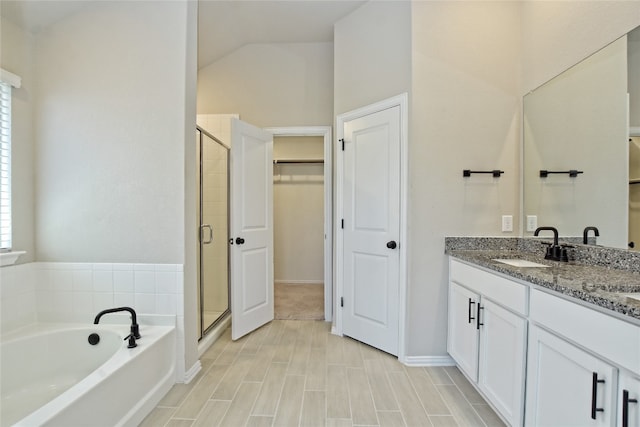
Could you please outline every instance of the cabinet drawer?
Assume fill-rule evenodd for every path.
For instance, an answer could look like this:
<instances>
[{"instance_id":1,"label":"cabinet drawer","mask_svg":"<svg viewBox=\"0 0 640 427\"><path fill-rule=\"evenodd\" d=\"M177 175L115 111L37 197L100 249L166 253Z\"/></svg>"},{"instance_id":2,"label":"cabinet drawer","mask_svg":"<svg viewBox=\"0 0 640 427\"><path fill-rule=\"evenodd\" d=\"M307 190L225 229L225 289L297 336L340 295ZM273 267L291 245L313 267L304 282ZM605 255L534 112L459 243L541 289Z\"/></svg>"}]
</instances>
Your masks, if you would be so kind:
<instances>
[{"instance_id":1,"label":"cabinet drawer","mask_svg":"<svg viewBox=\"0 0 640 427\"><path fill-rule=\"evenodd\" d=\"M526 316L528 312L528 286L523 285L505 278L479 269L455 260L451 258L450 265L450 276L451 280L485 296L490 299L520 314Z\"/></svg>"},{"instance_id":2,"label":"cabinet drawer","mask_svg":"<svg viewBox=\"0 0 640 427\"><path fill-rule=\"evenodd\" d=\"M531 294L530 315L530 320L551 330L603 357L627 369L636 374L640 374L640 327L586 307L538 290L532 290Z\"/></svg>"}]
</instances>

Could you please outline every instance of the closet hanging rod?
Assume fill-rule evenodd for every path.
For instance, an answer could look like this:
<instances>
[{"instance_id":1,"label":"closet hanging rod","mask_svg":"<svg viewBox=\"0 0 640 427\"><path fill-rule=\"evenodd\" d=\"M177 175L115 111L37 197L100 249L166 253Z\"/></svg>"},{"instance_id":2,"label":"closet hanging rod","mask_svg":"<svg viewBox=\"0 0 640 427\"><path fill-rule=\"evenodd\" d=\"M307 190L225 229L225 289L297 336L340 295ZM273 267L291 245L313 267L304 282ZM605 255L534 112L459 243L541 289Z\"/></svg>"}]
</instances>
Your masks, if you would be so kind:
<instances>
[{"instance_id":1,"label":"closet hanging rod","mask_svg":"<svg viewBox=\"0 0 640 427\"><path fill-rule=\"evenodd\" d=\"M322 164L324 163L324 159L274 159L272 164L302 164L306 163L315 164Z\"/></svg>"}]
</instances>

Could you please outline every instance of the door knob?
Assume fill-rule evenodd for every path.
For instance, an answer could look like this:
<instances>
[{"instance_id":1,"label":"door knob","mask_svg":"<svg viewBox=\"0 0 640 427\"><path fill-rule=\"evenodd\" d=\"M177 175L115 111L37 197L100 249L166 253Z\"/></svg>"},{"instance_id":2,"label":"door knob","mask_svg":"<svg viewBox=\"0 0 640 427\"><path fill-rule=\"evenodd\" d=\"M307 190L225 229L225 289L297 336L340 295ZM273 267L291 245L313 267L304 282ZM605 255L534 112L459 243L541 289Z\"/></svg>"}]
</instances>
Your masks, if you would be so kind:
<instances>
[{"instance_id":1,"label":"door knob","mask_svg":"<svg viewBox=\"0 0 640 427\"><path fill-rule=\"evenodd\" d=\"M235 243L239 245L243 244L245 243L245 239L244 239L240 237L238 237L237 239L236 237Z\"/></svg>"},{"instance_id":2,"label":"door knob","mask_svg":"<svg viewBox=\"0 0 640 427\"><path fill-rule=\"evenodd\" d=\"M397 247L397 243L396 242L392 240L392 241L387 242L386 246L390 249L395 249Z\"/></svg>"}]
</instances>

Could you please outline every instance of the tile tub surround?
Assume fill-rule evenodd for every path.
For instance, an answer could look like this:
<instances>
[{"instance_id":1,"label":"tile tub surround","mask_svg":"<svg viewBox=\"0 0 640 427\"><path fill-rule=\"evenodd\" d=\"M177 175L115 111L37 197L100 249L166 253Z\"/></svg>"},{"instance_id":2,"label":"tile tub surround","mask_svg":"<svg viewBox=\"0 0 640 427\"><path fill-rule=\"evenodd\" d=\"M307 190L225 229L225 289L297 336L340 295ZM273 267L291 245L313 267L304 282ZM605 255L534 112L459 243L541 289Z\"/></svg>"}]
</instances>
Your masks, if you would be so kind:
<instances>
[{"instance_id":1,"label":"tile tub surround","mask_svg":"<svg viewBox=\"0 0 640 427\"><path fill-rule=\"evenodd\" d=\"M456 238L445 238L445 253L456 258L505 275L534 284L614 312L635 323L640 323L640 301L629 298L625 294L640 292L640 254L629 251L581 245L576 245L574 259L568 263L545 260L543 247L538 239L502 238ZM494 261L498 258L523 259L551 266L549 268L527 268L515 267Z\"/></svg>"},{"instance_id":2,"label":"tile tub surround","mask_svg":"<svg viewBox=\"0 0 640 427\"><path fill-rule=\"evenodd\" d=\"M124 306L133 307L141 319L145 315L174 315L176 326L176 355L179 362L176 368L177 381L185 381L184 351L184 307L183 264L93 263L39 262L0 267L0 330L3 334L33 323L92 323L97 313L103 309ZM110 322L106 316L103 321Z\"/></svg>"}]
</instances>

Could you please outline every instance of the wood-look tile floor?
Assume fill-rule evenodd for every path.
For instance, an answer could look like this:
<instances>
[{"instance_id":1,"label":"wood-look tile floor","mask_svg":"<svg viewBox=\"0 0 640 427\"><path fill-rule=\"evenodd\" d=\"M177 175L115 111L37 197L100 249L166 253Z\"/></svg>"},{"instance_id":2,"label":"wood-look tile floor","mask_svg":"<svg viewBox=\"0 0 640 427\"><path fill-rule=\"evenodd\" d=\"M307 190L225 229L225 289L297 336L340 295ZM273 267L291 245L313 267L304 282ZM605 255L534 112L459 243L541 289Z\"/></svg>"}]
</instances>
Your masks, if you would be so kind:
<instances>
[{"instance_id":1,"label":"wood-look tile floor","mask_svg":"<svg viewBox=\"0 0 640 427\"><path fill-rule=\"evenodd\" d=\"M233 342L228 331L201 357L202 369L190 384L176 384L142 423L142 427L265 426L325 426L329 427L358 426L500 426L504 425L482 398L455 367L431 368L405 367L392 356L354 340L330 335L330 324L322 321L275 320L240 340Z\"/></svg>"}]
</instances>

